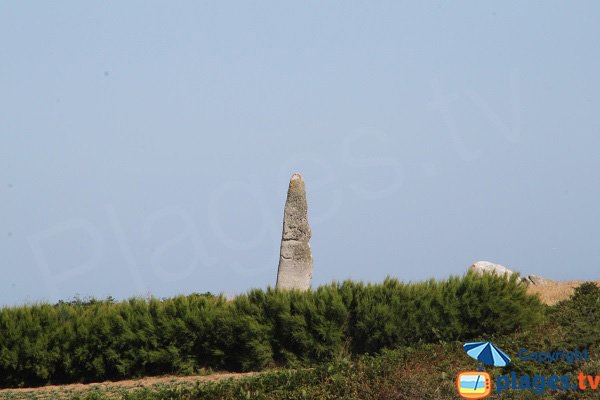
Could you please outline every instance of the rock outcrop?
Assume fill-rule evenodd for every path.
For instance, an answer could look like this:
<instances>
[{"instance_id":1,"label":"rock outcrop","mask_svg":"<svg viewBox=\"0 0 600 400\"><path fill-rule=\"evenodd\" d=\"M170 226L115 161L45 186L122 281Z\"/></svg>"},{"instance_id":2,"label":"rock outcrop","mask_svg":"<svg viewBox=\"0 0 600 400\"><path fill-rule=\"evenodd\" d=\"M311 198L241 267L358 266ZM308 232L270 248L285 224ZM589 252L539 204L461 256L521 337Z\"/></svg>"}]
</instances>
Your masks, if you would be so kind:
<instances>
[{"instance_id":1,"label":"rock outcrop","mask_svg":"<svg viewBox=\"0 0 600 400\"><path fill-rule=\"evenodd\" d=\"M499 275L505 275L509 276L515 273L515 272L499 264L497 264L487 261L478 261L471 265L470 270L478 274L489 273L495 273Z\"/></svg>"},{"instance_id":2,"label":"rock outcrop","mask_svg":"<svg viewBox=\"0 0 600 400\"><path fill-rule=\"evenodd\" d=\"M555 283L557 282L541 276L535 275L529 275L525 278L528 285L541 286Z\"/></svg>"},{"instance_id":3,"label":"rock outcrop","mask_svg":"<svg viewBox=\"0 0 600 400\"><path fill-rule=\"evenodd\" d=\"M291 177L284 212L283 228L276 288L285 290L294 289L309 290L313 271L313 259L309 243L311 232L308 222L307 203L305 185L301 175L296 173Z\"/></svg>"},{"instance_id":4,"label":"rock outcrop","mask_svg":"<svg viewBox=\"0 0 600 400\"><path fill-rule=\"evenodd\" d=\"M490 273L495 273L498 275L504 275L509 278L512 275L517 273L499 264L497 264L487 261L478 261L471 265L469 269L475 273L479 274ZM537 275L528 275L520 278L522 282L528 285L534 285L536 286L549 284L555 282L551 280Z\"/></svg>"}]
</instances>

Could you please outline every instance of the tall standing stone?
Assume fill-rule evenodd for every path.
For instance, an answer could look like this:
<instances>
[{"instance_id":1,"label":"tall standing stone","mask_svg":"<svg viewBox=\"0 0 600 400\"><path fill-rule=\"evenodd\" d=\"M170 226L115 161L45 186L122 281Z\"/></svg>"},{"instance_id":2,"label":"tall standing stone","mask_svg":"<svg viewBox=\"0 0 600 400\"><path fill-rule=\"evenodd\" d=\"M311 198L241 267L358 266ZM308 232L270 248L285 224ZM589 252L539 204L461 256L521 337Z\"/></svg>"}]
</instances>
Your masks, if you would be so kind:
<instances>
[{"instance_id":1,"label":"tall standing stone","mask_svg":"<svg viewBox=\"0 0 600 400\"><path fill-rule=\"evenodd\" d=\"M311 231L308 223L305 184L300 174L295 173L290 180L284 212L283 230L276 287L278 289L290 289L309 290L313 271L313 261L309 241L311 237Z\"/></svg>"}]
</instances>

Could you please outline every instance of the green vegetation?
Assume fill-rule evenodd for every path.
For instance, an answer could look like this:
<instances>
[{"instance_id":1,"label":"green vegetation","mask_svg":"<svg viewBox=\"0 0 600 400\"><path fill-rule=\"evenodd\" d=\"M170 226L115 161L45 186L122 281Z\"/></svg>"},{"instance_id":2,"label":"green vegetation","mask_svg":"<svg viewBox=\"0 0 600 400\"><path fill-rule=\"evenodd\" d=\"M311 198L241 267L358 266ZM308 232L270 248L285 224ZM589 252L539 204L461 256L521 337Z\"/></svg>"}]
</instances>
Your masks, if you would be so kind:
<instances>
[{"instance_id":1,"label":"green vegetation","mask_svg":"<svg viewBox=\"0 0 600 400\"><path fill-rule=\"evenodd\" d=\"M311 368L270 370L251 377L204 383L176 382L131 390L110 387L81 391L60 388L50 392L9 392L0 395L2 399L20 400L65 399L94 400L156 400L161 399L180 400L255 399L264 400L337 399L352 400L427 399L448 400L457 398L454 380L458 372L475 368L475 363L462 351L462 342L432 339L435 343L414 340L410 343L401 343L390 350L382 349L376 354L352 355L348 353L336 354L332 360L317 363ZM490 340L513 356L513 362L506 368L492 368L488 370L494 377L512 373L533 375L568 374L575 376L581 371L587 374L600 374L600 289L592 284L583 284L571 298L545 310L549 318L532 318L536 323L529 325L499 325L500 329L513 329L509 334L500 333L475 335L472 339ZM383 293L393 293L400 287L416 302L414 291L422 294L435 287L467 286L470 295L461 301L466 301L474 293L487 293L487 300L492 304L498 302L498 288L491 291L486 287L491 281L462 280L454 278L447 282L412 285L400 285L394 281L387 281L382 285L360 285L347 283L319 289L331 293L346 286L347 292L339 290L344 306L356 301L353 314L349 313L346 330L370 313L373 309L356 307L359 301L366 303L363 296L371 289L369 304L374 307L385 300ZM556 363L551 365L520 361L515 355L520 347L546 351L571 349L583 343L590 351L590 361L585 363ZM598 391L578 392L549 391L543 394L535 394L530 391L507 391L501 395L493 394L488 399L510 398L555 400L580 399L598 399ZM258 313L271 292L253 292L229 304L244 315ZM294 329L280 325L278 334L271 332L269 337L291 337L300 342L309 336L321 343L311 335L282 334L282 331L295 333L309 331L308 327L323 326L322 320L308 322L302 317L303 323L296 323ZM307 315L318 314L320 302L310 301L311 306L299 306ZM489 306L479 310L474 302L472 312L483 316L499 312L496 308ZM539 305L535 302L522 304L531 312L539 311ZM271 354L279 354L282 348L291 348L281 344L272 346ZM290 304L282 298L301 296L296 293L277 298L284 304ZM389 331L380 328L386 324L380 322L377 329L389 332L379 338L391 337ZM291 359L299 362L305 358L292 352ZM377 311L379 318L391 320L384 311ZM520 297L521 288L513 287L516 299ZM305 299L313 298L317 292L305 295ZM351 303L344 293L353 293ZM429 339L446 331L437 330ZM380 346L386 346L385 340L380 340ZM317 357L320 351L315 351L311 357ZM319 331L326 334L332 331L325 329ZM322 304L322 309L333 308ZM395 304L387 300L383 304Z\"/></svg>"},{"instance_id":2,"label":"green vegetation","mask_svg":"<svg viewBox=\"0 0 600 400\"><path fill-rule=\"evenodd\" d=\"M550 314L551 318L557 320L563 328L563 330L559 344L566 348L573 348L577 347L582 348L588 347L596 343L600 340L600 289L593 283L588 282L581 285L575 292L571 299L558 303L552 310Z\"/></svg>"},{"instance_id":3,"label":"green vegetation","mask_svg":"<svg viewBox=\"0 0 600 400\"><path fill-rule=\"evenodd\" d=\"M261 370L270 367L303 368L391 348L444 341L467 340L492 334L503 335L536 326L543 319L544 307L536 298L527 295L525 287L519 284L516 277L509 280L489 275L482 277L469 274L460 278L412 284L405 284L390 278L382 284L363 284L349 281L325 286L305 293L255 290L229 301L222 296L202 295L179 296L171 299L133 299L118 303L112 300L33 305L0 309L0 387L32 386L53 383L84 382L165 374L191 374L206 368L235 371Z\"/></svg>"}]
</instances>

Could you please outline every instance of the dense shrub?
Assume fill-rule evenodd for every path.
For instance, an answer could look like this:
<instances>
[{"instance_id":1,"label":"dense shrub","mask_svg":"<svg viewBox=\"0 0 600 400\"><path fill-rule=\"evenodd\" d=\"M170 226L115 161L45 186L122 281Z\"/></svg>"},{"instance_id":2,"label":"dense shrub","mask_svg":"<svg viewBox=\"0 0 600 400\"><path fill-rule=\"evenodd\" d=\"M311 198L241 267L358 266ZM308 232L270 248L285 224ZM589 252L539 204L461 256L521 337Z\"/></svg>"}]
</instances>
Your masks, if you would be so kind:
<instances>
[{"instance_id":1,"label":"dense shrub","mask_svg":"<svg viewBox=\"0 0 600 400\"><path fill-rule=\"evenodd\" d=\"M353 293L349 307L351 314L350 334L354 353L374 352L386 347L401 345L407 345L416 341L433 342L441 340L452 340L477 337L486 334L504 334L523 328L536 325L543 316L543 307L535 297L527 295L525 286L520 284L516 276L506 279L493 275L477 276L470 273L461 278L453 277L445 281L430 281L414 284L401 283L393 279L386 279L382 285L365 285L360 283L346 282L341 286Z\"/></svg>"},{"instance_id":2,"label":"dense shrub","mask_svg":"<svg viewBox=\"0 0 600 400\"><path fill-rule=\"evenodd\" d=\"M178 296L170 299L131 299L117 304L113 299L65 302L54 305L42 304L0 309L0 387L111 379L169 373L190 373L205 367L232 370L257 370L270 365L298 366L331 360L348 352L355 354L378 352L383 349L420 342L467 339L490 334L505 334L537 324L543 313L543 307L537 299L526 294L526 289L517 280L489 275L481 277L469 274L461 278L410 284L387 278L383 284L365 284L348 281L329 285L307 292L265 290L253 290L230 301L221 296L203 295Z\"/></svg>"},{"instance_id":3,"label":"dense shrub","mask_svg":"<svg viewBox=\"0 0 600 400\"><path fill-rule=\"evenodd\" d=\"M561 343L557 343L567 348L569 347L582 349L596 345L600 345L600 288L595 284L591 282L587 282L578 287L570 299L563 301L559 303L551 309L550 316L564 328Z\"/></svg>"}]
</instances>

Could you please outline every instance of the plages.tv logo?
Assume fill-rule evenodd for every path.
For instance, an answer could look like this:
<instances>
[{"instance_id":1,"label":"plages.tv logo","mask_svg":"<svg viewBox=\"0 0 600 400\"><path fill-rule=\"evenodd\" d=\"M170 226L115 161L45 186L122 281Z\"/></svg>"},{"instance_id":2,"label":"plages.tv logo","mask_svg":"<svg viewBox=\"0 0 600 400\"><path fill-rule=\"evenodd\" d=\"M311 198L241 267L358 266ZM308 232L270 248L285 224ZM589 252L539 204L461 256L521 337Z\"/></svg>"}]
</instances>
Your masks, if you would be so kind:
<instances>
[{"instance_id":1,"label":"plages.tv logo","mask_svg":"<svg viewBox=\"0 0 600 400\"><path fill-rule=\"evenodd\" d=\"M472 342L470 343L465 343L463 347L464 351L471 357L479 362L479 367L477 371L464 371L458 374L456 382L457 389L460 396L467 399L481 399L487 397L491 394L491 379L489 374L483 370L483 365L499 367L503 367L509 364L512 360L505 353L490 342Z\"/></svg>"}]
</instances>

